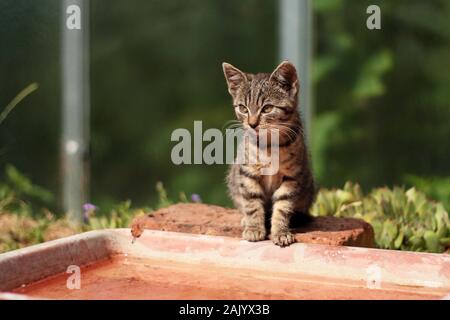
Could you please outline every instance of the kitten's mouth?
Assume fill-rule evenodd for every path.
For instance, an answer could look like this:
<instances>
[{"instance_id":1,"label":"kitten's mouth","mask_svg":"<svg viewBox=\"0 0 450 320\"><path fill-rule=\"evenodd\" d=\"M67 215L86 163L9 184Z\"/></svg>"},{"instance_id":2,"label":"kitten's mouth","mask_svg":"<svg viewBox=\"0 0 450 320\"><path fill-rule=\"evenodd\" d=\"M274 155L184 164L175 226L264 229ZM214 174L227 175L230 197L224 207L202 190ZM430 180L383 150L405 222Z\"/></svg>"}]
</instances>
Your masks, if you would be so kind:
<instances>
[{"instance_id":1,"label":"kitten's mouth","mask_svg":"<svg viewBox=\"0 0 450 320\"><path fill-rule=\"evenodd\" d=\"M260 128L259 126L255 127L250 127L252 126L248 125L246 126L246 130L255 131L257 133L259 132Z\"/></svg>"}]
</instances>

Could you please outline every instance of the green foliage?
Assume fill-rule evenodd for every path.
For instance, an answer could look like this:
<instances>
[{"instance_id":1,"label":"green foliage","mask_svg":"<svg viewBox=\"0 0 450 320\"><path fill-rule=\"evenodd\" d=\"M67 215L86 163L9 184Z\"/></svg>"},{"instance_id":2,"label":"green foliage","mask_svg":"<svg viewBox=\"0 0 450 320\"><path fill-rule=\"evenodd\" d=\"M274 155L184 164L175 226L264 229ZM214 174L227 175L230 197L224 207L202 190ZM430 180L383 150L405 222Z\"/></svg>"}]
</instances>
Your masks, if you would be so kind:
<instances>
[{"instance_id":1,"label":"green foliage","mask_svg":"<svg viewBox=\"0 0 450 320\"><path fill-rule=\"evenodd\" d=\"M12 165L7 165L6 170L7 181L0 184L0 253L6 251L17 249L26 246L51 240L85 231L109 228L124 228L129 227L133 219L138 216L151 213L152 209L147 207L139 208L133 208L130 200L123 201L103 211L94 206L84 213L85 223L81 226L75 226L62 214L54 214L41 205L48 205L53 206L54 197L50 192L35 184ZM156 189L159 199L153 208L160 208L175 203L170 198L162 182L157 182ZM184 192L180 192L178 201L183 202L189 202Z\"/></svg>"},{"instance_id":2,"label":"green foliage","mask_svg":"<svg viewBox=\"0 0 450 320\"><path fill-rule=\"evenodd\" d=\"M449 122L450 116L448 89L450 82L450 60L445 58L450 53L450 21L447 17L450 11L450 2L443 0L427 2L416 0L385 1L378 3L382 13L382 31L369 31L365 26L367 17L366 10L369 4L378 4L365 0L344 1L332 0L314 0L315 51L313 68L314 98L314 117L312 137L313 167L319 184L329 187L341 185L348 180L357 180L365 189L385 184L391 185L404 183L404 174L409 173L419 176L449 177L450 173L448 139L450 132ZM441 195L435 198L446 202Z\"/></svg>"},{"instance_id":3,"label":"green foliage","mask_svg":"<svg viewBox=\"0 0 450 320\"><path fill-rule=\"evenodd\" d=\"M164 187L163 183L159 181L156 185L156 189L158 196L159 201L158 208L165 207L170 205L174 203L170 200L169 200L166 189Z\"/></svg>"},{"instance_id":4,"label":"green foliage","mask_svg":"<svg viewBox=\"0 0 450 320\"><path fill-rule=\"evenodd\" d=\"M420 190L424 192L427 196L431 198L441 202L449 213L450 211L450 177L422 177L414 175L406 175L404 180L408 185L415 186Z\"/></svg>"},{"instance_id":5,"label":"green foliage","mask_svg":"<svg viewBox=\"0 0 450 320\"><path fill-rule=\"evenodd\" d=\"M330 164L325 162L326 158L326 150L327 142L329 138L333 133L338 128L341 121L340 114L336 112L328 112L322 114L315 117L313 121L313 130L311 150L312 155L312 159L314 159L314 170L315 176L319 177L323 177L325 175L327 168Z\"/></svg>"},{"instance_id":6,"label":"green foliage","mask_svg":"<svg viewBox=\"0 0 450 320\"><path fill-rule=\"evenodd\" d=\"M6 165L6 175L9 181L11 186L16 193L20 196L30 197L35 200L39 201L43 203L50 204L54 201L54 197L52 193L44 188L33 184L30 179L25 176L21 173L12 165Z\"/></svg>"},{"instance_id":7,"label":"green foliage","mask_svg":"<svg viewBox=\"0 0 450 320\"><path fill-rule=\"evenodd\" d=\"M125 228L129 227L133 218L138 215L142 214L142 209L133 209L131 206L131 201L127 200L120 203L114 206L111 211L107 214L97 216L92 213L94 215L88 219L85 229L89 230L94 229L117 228Z\"/></svg>"},{"instance_id":8,"label":"green foliage","mask_svg":"<svg viewBox=\"0 0 450 320\"><path fill-rule=\"evenodd\" d=\"M0 182L0 212L5 211L13 211L21 214L30 215L34 212L41 210L45 206L51 206L54 201L54 197L52 193L44 188L36 185L31 182L31 180L21 173L12 165L7 165L5 170L6 182Z\"/></svg>"},{"instance_id":9,"label":"green foliage","mask_svg":"<svg viewBox=\"0 0 450 320\"><path fill-rule=\"evenodd\" d=\"M449 215L441 203L430 201L424 194L413 187L407 190L400 187L395 187L391 189L385 187L372 190L368 195L364 195L359 185L347 182L343 189L323 189L319 191L316 201L311 211L314 216L322 216L351 217L364 219L373 226L375 233L375 239L378 247L386 249L393 249L434 252L444 252L449 246L450 228Z\"/></svg>"},{"instance_id":10,"label":"green foliage","mask_svg":"<svg viewBox=\"0 0 450 320\"><path fill-rule=\"evenodd\" d=\"M366 99L383 95L385 92L385 86L383 83L382 78L386 72L387 72L393 67L392 54L389 50L385 49L368 58L362 67L359 75L353 89L353 94L356 100Z\"/></svg>"}]
</instances>

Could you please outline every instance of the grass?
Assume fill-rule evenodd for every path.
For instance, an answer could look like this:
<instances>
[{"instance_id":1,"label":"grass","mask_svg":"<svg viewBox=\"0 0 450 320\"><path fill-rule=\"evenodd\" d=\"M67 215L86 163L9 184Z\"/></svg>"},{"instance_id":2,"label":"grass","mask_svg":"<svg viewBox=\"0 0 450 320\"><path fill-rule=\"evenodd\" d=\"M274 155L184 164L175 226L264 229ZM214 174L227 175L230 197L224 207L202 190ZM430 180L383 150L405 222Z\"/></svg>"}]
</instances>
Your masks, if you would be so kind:
<instances>
[{"instance_id":1,"label":"grass","mask_svg":"<svg viewBox=\"0 0 450 320\"><path fill-rule=\"evenodd\" d=\"M37 90L39 86L38 85L37 83L32 83L26 87L16 95L13 99L5 108L0 114L0 126L9 114L22 100L33 92Z\"/></svg>"}]
</instances>

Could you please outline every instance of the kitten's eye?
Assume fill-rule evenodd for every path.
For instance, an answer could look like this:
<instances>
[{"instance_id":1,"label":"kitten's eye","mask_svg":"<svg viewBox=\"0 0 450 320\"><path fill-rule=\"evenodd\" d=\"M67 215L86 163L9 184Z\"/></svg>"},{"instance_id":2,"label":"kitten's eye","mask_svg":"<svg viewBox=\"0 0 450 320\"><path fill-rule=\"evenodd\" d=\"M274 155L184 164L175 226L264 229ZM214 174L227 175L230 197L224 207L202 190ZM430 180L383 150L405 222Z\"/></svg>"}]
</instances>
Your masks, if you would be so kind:
<instances>
[{"instance_id":1,"label":"kitten's eye","mask_svg":"<svg viewBox=\"0 0 450 320\"><path fill-rule=\"evenodd\" d=\"M248 113L248 111L247 107L243 106L245 105L240 104L238 107L240 112L243 113Z\"/></svg>"},{"instance_id":2,"label":"kitten's eye","mask_svg":"<svg viewBox=\"0 0 450 320\"><path fill-rule=\"evenodd\" d=\"M262 112L265 113L270 113L274 108L275 107L271 105L267 105L263 107Z\"/></svg>"}]
</instances>

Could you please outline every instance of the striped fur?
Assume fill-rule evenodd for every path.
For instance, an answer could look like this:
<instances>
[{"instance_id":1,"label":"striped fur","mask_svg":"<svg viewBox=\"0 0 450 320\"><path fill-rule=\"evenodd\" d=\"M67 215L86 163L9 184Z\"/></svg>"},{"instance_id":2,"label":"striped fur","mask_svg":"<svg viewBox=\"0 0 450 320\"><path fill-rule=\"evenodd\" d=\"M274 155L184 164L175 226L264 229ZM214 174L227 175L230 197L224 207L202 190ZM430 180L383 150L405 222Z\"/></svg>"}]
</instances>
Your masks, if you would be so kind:
<instances>
[{"instance_id":1,"label":"striped fur","mask_svg":"<svg viewBox=\"0 0 450 320\"><path fill-rule=\"evenodd\" d=\"M278 66L272 74L251 74L245 73L227 63L222 64L228 86L228 90L232 97L235 114L244 129L254 128L255 130L276 128L280 130L279 150L279 172L270 176L260 174L261 167L258 163L254 164L233 164L230 169L227 180L229 193L235 205L244 215L242 222L244 228L243 238L249 241L258 241L266 239L269 226L272 241L279 246L286 246L296 241L290 231L291 223L295 215L302 215L309 218L309 211L315 196L315 187L303 134L303 129L297 106L297 96L299 88L297 74L294 66L290 63L285 61Z\"/></svg>"}]
</instances>

